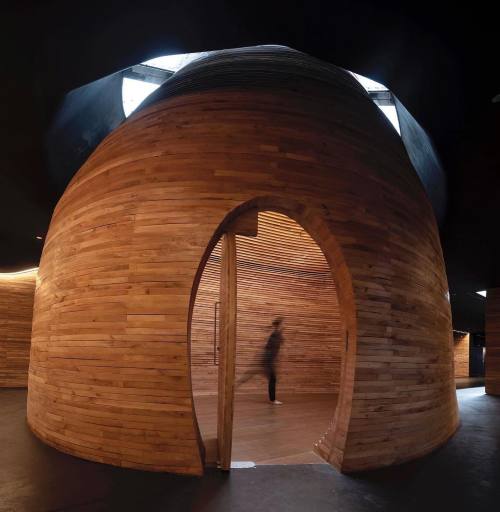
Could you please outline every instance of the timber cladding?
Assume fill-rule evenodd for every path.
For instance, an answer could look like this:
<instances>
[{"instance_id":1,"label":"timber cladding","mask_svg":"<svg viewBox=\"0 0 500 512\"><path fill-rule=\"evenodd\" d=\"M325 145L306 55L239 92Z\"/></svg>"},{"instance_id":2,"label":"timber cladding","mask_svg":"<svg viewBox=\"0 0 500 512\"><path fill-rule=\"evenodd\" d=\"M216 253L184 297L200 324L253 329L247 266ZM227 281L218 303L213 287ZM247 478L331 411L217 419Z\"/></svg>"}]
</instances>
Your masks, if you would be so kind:
<instances>
[{"instance_id":1,"label":"timber cladding","mask_svg":"<svg viewBox=\"0 0 500 512\"><path fill-rule=\"evenodd\" d=\"M238 51L232 67L230 50L219 57L208 57L178 72L144 108L108 136L75 176L55 209L42 257L35 303L28 397L28 422L34 433L51 446L80 457L126 467L199 474L203 471L202 447L193 406L189 334L196 293L205 263L226 223L248 208L282 213L301 225L322 250L334 277L344 349L335 417L316 449L328 461L345 472L380 467L420 457L444 443L456 430L458 419L453 373L453 352L448 288L436 223L427 197L394 129L348 73L295 52L267 49L256 55ZM216 77L228 70L226 83Z\"/></svg>"},{"instance_id":2,"label":"timber cladding","mask_svg":"<svg viewBox=\"0 0 500 512\"><path fill-rule=\"evenodd\" d=\"M36 280L36 271L19 274L0 274L0 387L27 387L33 308Z\"/></svg>"},{"instance_id":3,"label":"timber cladding","mask_svg":"<svg viewBox=\"0 0 500 512\"><path fill-rule=\"evenodd\" d=\"M469 377L469 359L470 333L464 333L454 332L454 356L455 378L460 378Z\"/></svg>"},{"instance_id":4,"label":"timber cladding","mask_svg":"<svg viewBox=\"0 0 500 512\"><path fill-rule=\"evenodd\" d=\"M486 314L485 318L486 338L485 371L485 387L486 393L494 395L500 395L500 288L496 288L487 290Z\"/></svg>"}]
</instances>

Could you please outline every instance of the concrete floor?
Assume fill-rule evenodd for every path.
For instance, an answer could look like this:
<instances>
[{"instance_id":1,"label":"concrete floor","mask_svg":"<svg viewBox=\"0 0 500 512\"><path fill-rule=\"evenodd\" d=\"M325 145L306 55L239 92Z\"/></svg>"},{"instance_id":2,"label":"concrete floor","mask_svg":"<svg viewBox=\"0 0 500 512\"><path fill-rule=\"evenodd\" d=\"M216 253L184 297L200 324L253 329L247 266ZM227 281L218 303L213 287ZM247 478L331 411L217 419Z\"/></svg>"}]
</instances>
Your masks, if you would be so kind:
<instances>
[{"instance_id":1,"label":"concrete floor","mask_svg":"<svg viewBox=\"0 0 500 512\"><path fill-rule=\"evenodd\" d=\"M421 460L390 469L349 476L342 475L326 465L258 466L254 468L233 470L229 475L211 469L204 478L186 477L121 469L85 461L60 453L37 440L29 431L25 422L25 390L0 390L0 512L97 511L196 511L331 512L386 511L403 512L410 511L471 512L500 510L500 398L484 395L484 387L458 390L462 424L457 433L443 448Z\"/></svg>"}]
</instances>

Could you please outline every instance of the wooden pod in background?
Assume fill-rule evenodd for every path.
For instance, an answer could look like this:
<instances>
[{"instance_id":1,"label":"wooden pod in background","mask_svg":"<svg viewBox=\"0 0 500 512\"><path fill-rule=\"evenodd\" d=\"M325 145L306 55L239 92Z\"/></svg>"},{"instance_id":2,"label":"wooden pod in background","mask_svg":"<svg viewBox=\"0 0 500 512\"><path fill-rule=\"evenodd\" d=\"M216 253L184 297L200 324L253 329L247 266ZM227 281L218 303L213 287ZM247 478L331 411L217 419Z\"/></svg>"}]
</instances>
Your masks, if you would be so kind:
<instances>
[{"instance_id":1,"label":"wooden pod in background","mask_svg":"<svg viewBox=\"0 0 500 512\"><path fill-rule=\"evenodd\" d=\"M494 395L500 395L500 288L494 288L487 291L486 313L485 318L486 340L485 373L485 387L486 393Z\"/></svg>"},{"instance_id":2,"label":"wooden pod in background","mask_svg":"<svg viewBox=\"0 0 500 512\"><path fill-rule=\"evenodd\" d=\"M0 387L27 387L32 324L33 308L36 280L36 270L28 272L4 274L0 273Z\"/></svg>"},{"instance_id":3,"label":"wooden pod in background","mask_svg":"<svg viewBox=\"0 0 500 512\"><path fill-rule=\"evenodd\" d=\"M324 458L344 472L392 465L424 455L444 443L456 430L458 417L454 383L451 326L446 277L436 223L428 200L396 132L352 77L343 70L288 49L264 47L218 52L186 66L163 85L139 111L106 138L75 176L56 207L44 248L36 293L28 397L28 422L33 431L49 445L83 458L133 468L199 474L203 471L202 449L192 397L189 336L197 289L205 263L225 226L249 209L277 212L295 220L319 246L330 267L338 299L344 350L336 414L317 448Z\"/></svg>"},{"instance_id":4,"label":"wooden pod in background","mask_svg":"<svg viewBox=\"0 0 500 512\"><path fill-rule=\"evenodd\" d=\"M469 377L470 341L470 333L454 332L454 360L455 378L464 378Z\"/></svg>"}]
</instances>

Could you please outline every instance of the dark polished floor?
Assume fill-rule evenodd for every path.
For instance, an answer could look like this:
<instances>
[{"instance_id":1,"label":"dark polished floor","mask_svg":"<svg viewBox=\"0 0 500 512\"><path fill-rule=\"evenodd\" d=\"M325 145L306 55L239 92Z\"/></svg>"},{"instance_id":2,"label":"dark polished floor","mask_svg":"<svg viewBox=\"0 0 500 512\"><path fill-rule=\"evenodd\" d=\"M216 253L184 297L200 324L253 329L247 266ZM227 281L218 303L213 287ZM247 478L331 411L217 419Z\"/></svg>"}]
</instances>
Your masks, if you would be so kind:
<instances>
[{"instance_id":1,"label":"dark polished floor","mask_svg":"<svg viewBox=\"0 0 500 512\"><path fill-rule=\"evenodd\" d=\"M326 465L277 465L233 470L229 476L212 469L202 478L149 473L111 467L81 460L58 452L46 446L30 434L25 422L25 390L0 390L0 512L95 511L232 511L294 512L409 511L471 512L500 510L500 398L484 395L484 387L458 390L462 422L461 428L446 446L421 460L390 469L351 476L342 475Z\"/></svg>"}]
</instances>

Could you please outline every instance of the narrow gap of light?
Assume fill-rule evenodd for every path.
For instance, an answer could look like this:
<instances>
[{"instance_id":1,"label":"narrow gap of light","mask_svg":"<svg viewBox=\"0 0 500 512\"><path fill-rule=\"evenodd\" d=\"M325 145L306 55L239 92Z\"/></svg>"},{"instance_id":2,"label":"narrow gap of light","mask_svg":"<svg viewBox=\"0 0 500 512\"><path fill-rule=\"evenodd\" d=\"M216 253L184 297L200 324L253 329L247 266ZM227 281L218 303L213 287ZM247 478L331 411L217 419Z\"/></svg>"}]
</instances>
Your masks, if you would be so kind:
<instances>
[{"instance_id":1,"label":"narrow gap of light","mask_svg":"<svg viewBox=\"0 0 500 512\"><path fill-rule=\"evenodd\" d=\"M487 296L487 290L482 290L480 291L476 291L477 294L482 296L486 298Z\"/></svg>"},{"instance_id":2,"label":"narrow gap of light","mask_svg":"<svg viewBox=\"0 0 500 512\"><path fill-rule=\"evenodd\" d=\"M143 100L161 86L157 84L129 78L123 78L122 89L122 97L124 114L127 117L141 104Z\"/></svg>"},{"instance_id":3,"label":"narrow gap of light","mask_svg":"<svg viewBox=\"0 0 500 512\"><path fill-rule=\"evenodd\" d=\"M122 84L122 100L125 117L129 117L132 112L152 93L161 85L137 79L131 78L124 78ZM208 52L199 52L195 53L179 54L174 55L162 56L142 62L143 65L153 67L164 70L175 72L197 58L206 54Z\"/></svg>"},{"instance_id":4,"label":"narrow gap of light","mask_svg":"<svg viewBox=\"0 0 500 512\"><path fill-rule=\"evenodd\" d=\"M37 272L39 267L33 267L35 268L31 268L19 271L13 272L4 273L0 272L0 277L11 277L19 275L21 275L33 272Z\"/></svg>"},{"instance_id":5,"label":"narrow gap of light","mask_svg":"<svg viewBox=\"0 0 500 512\"><path fill-rule=\"evenodd\" d=\"M398 134L401 135L399 121L396 108L394 105L378 105L379 109L384 113L387 118L391 123L394 127Z\"/></svg>"},{"instance_id":6,"label":"narrow gap of light","mask_svg":"<svg viewBox=\"0 0 500 512\"><path fill-rule=\"evenodd\" d=\"M192 53L180 54L164 56L159 57L142 62L142 64L149 66L158 68L169 71L177 71L192 61L199 57L203 55L208 52L198 52L196 53Z\"/></svg>"},{"instance_id":7,"label":"narrow gap of light","mask_svg":"<svg viewBox=\"0 0 500 512\"><path fill-rule=\"evenodd\" d=\"M363 87L367 92L388 91L389 90L385 85L363 76L353 72L350 72Z\"/></svg>"},{"instance_id":8,"label":"narrow gap of light","mask_svg":"<svg viewBox=\"0 0 500 512\"><path fill-rule=\"evenodd\" d=\"M390 91L385 85L363 76L356 73L350 71L351 75L357 80L368 93L375 92L381 92ZM391 123L399 135L401 135L399 121L395 105L377 105Z\"/></svg>"},{"instance_id":9,"label":"narrow gap of light","mask_svg":"<svg viewBox=\"0 0 500 512\"><path fill-rule=\"evenodd\" d=\"M231 461L231 469L242 469L255 468L256 464L252 461Z\"/></svg>"}]
</instances>

